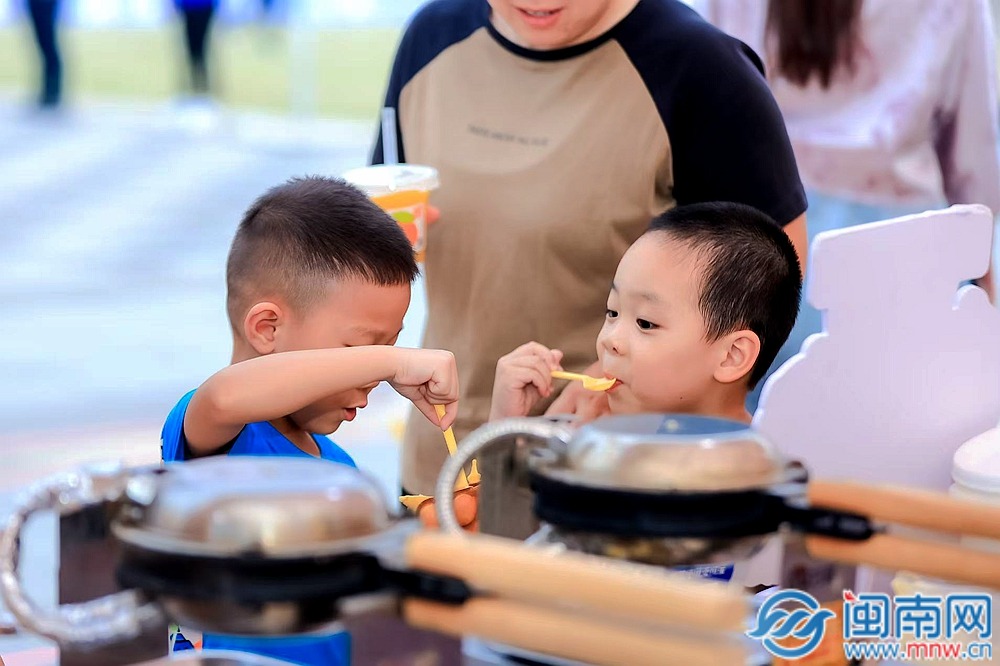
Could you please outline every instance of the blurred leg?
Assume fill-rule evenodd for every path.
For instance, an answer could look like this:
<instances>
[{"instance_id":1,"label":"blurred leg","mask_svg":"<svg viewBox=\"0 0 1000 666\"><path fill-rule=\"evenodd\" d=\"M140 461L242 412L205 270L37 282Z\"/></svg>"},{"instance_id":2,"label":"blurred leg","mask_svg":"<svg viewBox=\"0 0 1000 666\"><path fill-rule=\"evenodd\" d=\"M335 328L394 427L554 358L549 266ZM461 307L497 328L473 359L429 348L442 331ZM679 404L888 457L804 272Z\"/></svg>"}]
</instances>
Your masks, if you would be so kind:
<instances>
[{"instance_id":1,"label":"blurred leg","mask_svg":"<svg viewBox=\"0 0 1000 666\"><path fill-rule=\"evenodd\" d=\"M191 74L191 83L193 91L197 94L209 94L209 84L208 67L209 33L214 12L214 6L205 7L191 8L183 10L186 44Z\"/></svg>"},{"instance_id":2,"label":"blurred leg","mask_svg":"<svg viewBox=\"0 0 1000 666\"><path fill-rule=\"evenodd\" d=\"M28 4L29 14L33 31L40 54L42 62L40 102L42 106L51 107L57 106L61 100L62 78L62 65L58 47L56 32L56 19L58 7L58 0L29 0Z\"/></svg>"}]
</instances>

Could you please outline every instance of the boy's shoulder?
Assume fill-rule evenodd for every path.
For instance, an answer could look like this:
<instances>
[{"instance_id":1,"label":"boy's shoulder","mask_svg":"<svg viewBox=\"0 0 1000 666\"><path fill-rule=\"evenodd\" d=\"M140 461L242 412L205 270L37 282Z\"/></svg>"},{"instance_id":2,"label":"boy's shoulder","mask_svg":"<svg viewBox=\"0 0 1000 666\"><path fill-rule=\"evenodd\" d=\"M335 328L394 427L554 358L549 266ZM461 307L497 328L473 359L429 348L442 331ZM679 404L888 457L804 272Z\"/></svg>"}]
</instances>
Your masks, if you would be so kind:
<instances>
[{"instance_id":1,"label":"boy's shoulder","mask_svg":"<svg viewBox=\"0 0 1000 666\"><path fill-rule=\"evenodd\" d=\"M165 462L175 462L187 460L186 442L184 435L183 424L187 408L196 390L191 390L180 399L168 414L161 432L161 459Z\"/></svg>"}]
</instances>

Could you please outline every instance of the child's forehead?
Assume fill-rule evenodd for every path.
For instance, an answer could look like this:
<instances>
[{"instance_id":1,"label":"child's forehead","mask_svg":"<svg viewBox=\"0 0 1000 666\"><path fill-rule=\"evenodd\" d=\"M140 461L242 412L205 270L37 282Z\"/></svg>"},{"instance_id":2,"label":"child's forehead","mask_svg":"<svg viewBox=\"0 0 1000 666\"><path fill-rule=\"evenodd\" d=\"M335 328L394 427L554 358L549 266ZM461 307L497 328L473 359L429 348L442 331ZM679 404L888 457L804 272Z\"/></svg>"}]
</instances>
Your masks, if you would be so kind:
<instances>
[{"instance_id":1,"label":"child's forehead","mask_svg":"<svg viewBox=\"0 0 1000 666\"><path fill-rule=\"evenodd\" d=\"M358 328L384 328L383 324L394 322L404 314L410 299L410 285L406 283L387 285L376 284L365 280L347 279L330 280L310 306L312 312L321 316L334 317L347 326Z\"/></svg>"},{"instance_id":2,"label":"child's forehead","mask_svg":"<svg viewBox=\"0 0 1000 666\"><path fill-rule=\"evenodd\" d=\"M696 301L699 291L701 269L698 252L685 243L651 234L639 239L626 253L619 265L614 286L618 291L653 301L669 302L681 300L688 301L693 295Z\"/></svg>"},{"instance_id":3,"label":"child's forehead","mask_svg":"<svg viewBox=\"0 0 1000 666\"><path fill-rule=\"evenodd\" d=\"M358 295L364 300L375 299L391 299L396 297L402 292L410 293L411 287L410 282L388 283L383 283L375 281L366 277L348 274L318 278L315 283L315 291L327 299L336 299Z\"/></svg>"}]
</instances>

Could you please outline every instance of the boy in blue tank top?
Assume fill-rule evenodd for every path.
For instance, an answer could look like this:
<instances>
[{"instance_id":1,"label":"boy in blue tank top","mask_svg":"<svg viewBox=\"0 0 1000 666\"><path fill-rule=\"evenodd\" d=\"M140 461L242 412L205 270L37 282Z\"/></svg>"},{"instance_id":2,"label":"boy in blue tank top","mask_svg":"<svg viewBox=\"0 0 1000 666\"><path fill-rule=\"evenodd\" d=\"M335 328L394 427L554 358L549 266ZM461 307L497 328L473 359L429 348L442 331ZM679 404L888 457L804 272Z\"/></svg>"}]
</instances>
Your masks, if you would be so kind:
<instances>
[{"instance_id":1,"label":"boy in blue tank top","mask_svg":"<svg viewBox=\"0 0 1000 666\"><path fill-rule=\"evenodd\" d=\"M361 192L339 180L314 177L292 180L265 193L247 211L232 242L227 264L227 309L233 336L232 362L179 401L166 419L161 442L163 461L170 463L211 455L316 457L354 466L352 457L326 437L366 406L368 393L381 381L387 381L441 429L451 426L457 411L458 380L454 356L448 351L394 348L410 299L410 286L418 271L410 243L398 225ZM273 638L204 635L203 648L250 652L309 666L350 664L350 636L343 632L334 635ZM438 421L435 404L446 405L445 417Z\"/></svg>"}]
</instances>

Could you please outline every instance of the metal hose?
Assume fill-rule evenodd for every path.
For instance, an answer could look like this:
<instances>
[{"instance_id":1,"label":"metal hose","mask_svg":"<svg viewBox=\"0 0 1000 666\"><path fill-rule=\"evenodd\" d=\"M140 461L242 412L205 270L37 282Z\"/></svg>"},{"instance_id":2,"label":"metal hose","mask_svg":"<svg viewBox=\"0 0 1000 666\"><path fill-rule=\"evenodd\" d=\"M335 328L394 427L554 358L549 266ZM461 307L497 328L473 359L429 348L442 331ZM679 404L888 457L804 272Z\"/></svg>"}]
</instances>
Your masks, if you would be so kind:
<instances>
[{"instance_id":1,"label":"metal hose","mask_svg":"<svg viewBox=\"0 0 1000 666\"><path fill-rule=\"evenodd\" d=\"M510 436L525 435L543 439L558 438L565 438L569 432L566 422L536 417L506 419L493 423L488 423L474 431L461 442L454 454L447 459L440 472L435 489L435 507L437 519L442 530L446 532L464 533L455 513L453 500L455 483L464 467L483 450L496 441Z\"/></svg>"}]
</instances>

